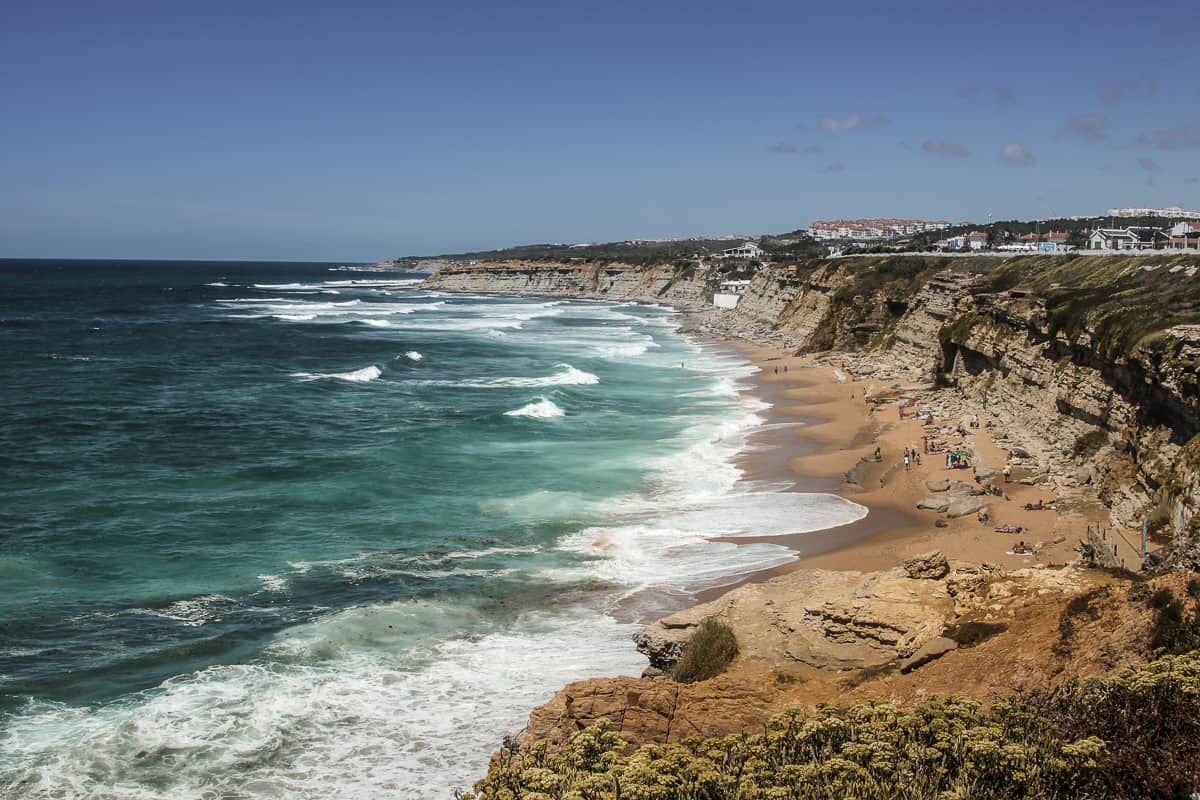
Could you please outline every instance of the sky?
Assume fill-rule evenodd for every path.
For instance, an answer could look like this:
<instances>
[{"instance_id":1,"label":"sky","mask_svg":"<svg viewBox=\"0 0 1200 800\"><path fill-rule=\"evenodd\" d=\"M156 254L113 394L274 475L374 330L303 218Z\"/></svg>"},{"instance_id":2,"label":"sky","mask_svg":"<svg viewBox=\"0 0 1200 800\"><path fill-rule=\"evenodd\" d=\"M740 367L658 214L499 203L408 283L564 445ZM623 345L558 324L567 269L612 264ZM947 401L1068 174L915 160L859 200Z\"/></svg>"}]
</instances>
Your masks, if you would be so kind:
<instances>
[{"instance_id":1,"label":"sky","mask_svg":"<svg viewBox=\"0 0 1200 800\"><path fill-rule=\"evenodd\" d=\"M975 220L1102 214L1111 206L1200 206L1200 33L1193 4L1168 0L1139 9L1075 2L950 3L626 2L237 2L0 0L0 257L237 259L365 261L531 243L790 231L824 218L892 216Z\"/></svg>"}]
</instances>

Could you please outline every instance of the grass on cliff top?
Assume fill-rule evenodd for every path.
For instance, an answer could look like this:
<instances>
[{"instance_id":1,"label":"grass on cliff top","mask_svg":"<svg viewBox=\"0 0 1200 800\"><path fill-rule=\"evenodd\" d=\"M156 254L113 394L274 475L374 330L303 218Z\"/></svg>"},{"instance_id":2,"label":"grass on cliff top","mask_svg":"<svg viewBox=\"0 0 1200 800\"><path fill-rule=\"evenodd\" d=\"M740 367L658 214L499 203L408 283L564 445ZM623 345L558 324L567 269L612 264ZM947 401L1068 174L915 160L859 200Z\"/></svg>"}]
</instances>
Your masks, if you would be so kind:
<instances>
[{"instance_id":1,"label":"grass on cliff top","mask_svg":"<svg viewBox=\"0 0 1200 800\"><path fill-rule=\"evenodd\" d=\"M558 753L541 741L525 752L503 749L487 774L465 798L495 800L749 800L753 798L923 800L1026 798L1183 798L1200 790L1200 652L1182 656L1170 656L1099 679L1067 682L1054 691L1011 697L985 711L974 701L936 698L909 711L881 701L845 708L822 706L809 716L792 711L772 719L762 732L715 738L694 737L672 744L646 746L632 752L606 721L581 731Z\"/></svg>"},{"instance_id":2,"label":"grass on cliff top","mask_svg":"<svg viewBox=\"0 0 1200 800\"><path fill-rule=\"evenodd\" d=\"M1087 332L1093 333L1095 350L1110 358L1127 357L1140 348L1160 348L1166 345L1155 335L1172 326L1200 322L1200 276L1188 277L1186 267L1200 267L1200 256L1163 253L1154 255L1104 256L1027 256L1004 261L990 275L991 287L997 290L1024 290L1045 298L1052 331L1073 340Z\"/></svg>"}]
</instances>

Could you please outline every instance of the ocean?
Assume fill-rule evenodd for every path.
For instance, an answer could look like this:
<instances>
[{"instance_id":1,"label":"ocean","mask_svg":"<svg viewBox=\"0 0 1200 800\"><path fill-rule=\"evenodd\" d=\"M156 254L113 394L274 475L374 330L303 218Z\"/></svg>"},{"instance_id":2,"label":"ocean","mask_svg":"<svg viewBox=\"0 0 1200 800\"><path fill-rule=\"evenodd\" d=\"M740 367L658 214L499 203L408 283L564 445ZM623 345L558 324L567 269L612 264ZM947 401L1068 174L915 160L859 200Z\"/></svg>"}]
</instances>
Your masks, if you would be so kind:
<instances>
[{"instance_id":1,"label":"ocean","mask_svg":"<svg viewBox=\"0 0 1200 800\"><path fill-rule=\"evenodd\" d=\"M733 459L765 420L766 406L741 392L755 368L735 352L681 336L678 315L666 308L575 300L446 294L417 289L421 276L335 264L7 261L0 268L0 798L196 799L239 798L445 798L483 775L491 752L562 685L585 677L640 673L646 662L630 642L638 609L680 607L696 592L793 559L782 545L713 543L709 537L815 531L861 518L865 510L838 497L743 481Z\"/></svg>"}]
</instances>

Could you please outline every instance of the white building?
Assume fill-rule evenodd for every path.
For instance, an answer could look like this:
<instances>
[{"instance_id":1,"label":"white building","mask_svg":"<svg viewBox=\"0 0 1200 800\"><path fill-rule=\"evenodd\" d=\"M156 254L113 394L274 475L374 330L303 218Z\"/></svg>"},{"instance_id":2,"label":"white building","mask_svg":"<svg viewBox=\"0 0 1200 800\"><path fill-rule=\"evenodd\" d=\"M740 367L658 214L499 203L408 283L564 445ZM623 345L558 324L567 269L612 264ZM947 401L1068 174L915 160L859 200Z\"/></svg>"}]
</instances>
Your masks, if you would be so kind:
<instances>
[{"instance_id":1,"label":"white building","mask_svg":"<svg viewBox=\"0 0 1200 800\"><path fill-rule=\"evenodd\" d=\"M1130 250L1136 248L1137 238L1131 232L1125 229L1098 229L1091 234L1088 243L1089 248L1095 250Z\"/></svg>"},{"instance_id":2,"label":"white building","mask_svg":"<svg viewBox=\"0 0 1200 800\"><path fill-rule=\"evenodd\" d=\"M970 232L965 238L966 243L970 250L977 251L985 249L987 245L988 233L981 231Z\"/></svg>"},{"instance_id":3,"label":"white building","mask_svg":"<svg viewBox=\"0 0 1200 800\"><path fill-rule=\"evenodd\" d=\"M894 238L926 231L943 229L950 226L950 222L945 220L928 220L897 218L872 218L866 219L817 220L810 225L809 234L812 238L819 240L839 239L848 240L877 240Z\"/></svg>"},{"instance_id":4,"label":"white building","mask_svg":"<svg viewBox=\"0 0 1200 800\"><path fill-rule=\"evenodd\" d=\"M1146 217L1153 216L1180 219L1193 219L1200 220L1200 211L1194 210L1185 210L1179 207L1168 207L1166 208L1110 208L1107 215L1113 217Z\"/></svg>"},{"instance_id":5,"label":"white building","mask_svg":"<svg viewBox=\"0 0 1200 800\"><path fill-rule=\"evenodd\" d=\"M720 283L720 291L714 294L713 298L713 302L716 307L726 309L732 309L736 307L740 298L744 293L751 282L750 280L731 280Z\"/></svg>"},{"instance_id":6,"label":"white building","mask_svg":"<svg viewBox=\"0 0 1200 800\"><path fill-rule=\"evenodd\" d=\"M763 249L753 242L748 241L739 246L728 249L723 252L721 257L729 259L745 259L760 260L764 254Z\"/></svg>"}]
</instances>

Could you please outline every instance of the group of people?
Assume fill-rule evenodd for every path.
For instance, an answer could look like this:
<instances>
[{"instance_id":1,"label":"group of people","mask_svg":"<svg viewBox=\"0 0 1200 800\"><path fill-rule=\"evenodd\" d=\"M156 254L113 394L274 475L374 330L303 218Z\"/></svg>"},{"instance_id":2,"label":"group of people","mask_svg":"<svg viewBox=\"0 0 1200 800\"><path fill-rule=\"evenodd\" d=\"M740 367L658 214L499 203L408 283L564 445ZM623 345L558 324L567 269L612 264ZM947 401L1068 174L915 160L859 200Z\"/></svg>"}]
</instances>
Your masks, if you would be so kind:
<instances>
[{"instance_id":1,"label":"group of people","mask_svg":"<svg viewBox=\"0 0 1200 800\"><path fill-rule=\"evenodd\" d=\"M951 469L966 468L970 466L966 457L961 455L957 452L948 452L946 456L946 468Z\"/></svg>"},{"instance_id":2,"label":"group of people","mask_svg":"<svg viewBox=\"0 0 1200 800\"><path fill-rule=\"evenodd\" d=\"M906 446L904 449L903 463L906 470L910 469L910 464L914 462L919 466L921 463L921 454L914 448L910 448Z\"/></svg>"}]
</instances>

